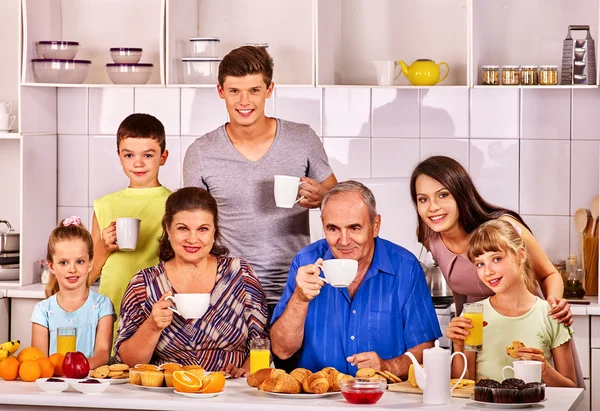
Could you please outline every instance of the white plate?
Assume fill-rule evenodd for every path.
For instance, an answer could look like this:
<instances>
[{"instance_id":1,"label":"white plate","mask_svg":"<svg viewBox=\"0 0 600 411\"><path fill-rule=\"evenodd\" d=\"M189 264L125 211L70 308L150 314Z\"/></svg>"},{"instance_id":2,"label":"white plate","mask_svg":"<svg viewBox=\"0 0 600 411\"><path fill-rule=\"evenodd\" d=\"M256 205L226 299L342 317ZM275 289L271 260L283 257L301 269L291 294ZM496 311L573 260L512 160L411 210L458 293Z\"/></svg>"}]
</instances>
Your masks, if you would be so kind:
<instances>
[{"instance_id":1,"label":"white plate","mask_svg":"<svg viewBox=\"0 0 600 411\"><path fill-rule=\"evenodd\" d=\"M145 386L134 384L129 384L132 385L132 386L144 389L160 391L173 391L174 389L174 387L155 387Z\"/></svg>"},{"instance_id":2,"label":"white plate","mask_svg":"<svg viewBox=\"0 0 600 411\"><path fill-rule=\"evenodd\" d=\"M475 404L479 407L491 408L502 409L528 408L535 406L546 401L548 399L546 398L536 403L496 403L486 402L474 400L471 404L475 405Z\"/></svg>"},{"instance_id":3,"label":"white plate","mask_svg":"<svg viewBox=\"0 0 600 411\"><path fill-rule=\"evenodd\" d=\"M310 399L321 398L330 396L335 395L341 395L341 392L327 392L322 394L318 394L304 393L298 394L278 393L274 392L258 391L266 394L276 396L287 398L302 399Z\"/></svg>"},{"instance_id":4,"label":"white plate","mask_svg":"<svg viewBox=\"0 0 600 411\"><path fill-rule=\"evenodd\" d=\"M117 379L107 378L102 378L92 377L91 375L87 377L90 378L97 379L102 382L112 384L110 385L124 384L129 382L129 378L121 378Z\"/></svg>"},{"instance_id":5,"label":"white plate","mask_svg":"<svg viewBox=\"0 0 600 411\"><path fill-rule=\"evenodd\" d=\"M218 396L224 393L224 391L222 391L215 393L186 393L175 390L174 393L190 398L198 399L202 399L214 397Z\"/></svg>"}]
</instances>

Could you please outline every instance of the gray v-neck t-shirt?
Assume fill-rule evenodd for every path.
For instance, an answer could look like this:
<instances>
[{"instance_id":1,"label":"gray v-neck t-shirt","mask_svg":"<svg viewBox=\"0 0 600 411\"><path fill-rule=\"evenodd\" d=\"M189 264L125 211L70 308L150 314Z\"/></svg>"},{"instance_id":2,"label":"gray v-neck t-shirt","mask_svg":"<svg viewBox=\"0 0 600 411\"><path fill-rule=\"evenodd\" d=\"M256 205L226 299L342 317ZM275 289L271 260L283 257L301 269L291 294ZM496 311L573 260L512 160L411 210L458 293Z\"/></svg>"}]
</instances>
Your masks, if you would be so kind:
<instances>
[{"instance_id":1,"label":"gray v-neck t-shirt","mask_svg":"<svg viewBox=\"0 0 600 411\"><path fill-rule=\"evenodd\" d=\"M247 160L231 143L224 125L197 139L188 149L185 155L183 170L184 186L196 186L208 190L217 201L222 243L229 248L231 256L244 258L251 264L261 282L269 304L277 303L285 286L290 265L297 252L310 243L309 214L307 209L296 204L290 209L276 207L274 196L274 175L305 176L321 182L332 174L324 148L319 138L308 125L277 119L277 129L274 141L264 156L257 161Z\"/></svg>"}]
</instances>

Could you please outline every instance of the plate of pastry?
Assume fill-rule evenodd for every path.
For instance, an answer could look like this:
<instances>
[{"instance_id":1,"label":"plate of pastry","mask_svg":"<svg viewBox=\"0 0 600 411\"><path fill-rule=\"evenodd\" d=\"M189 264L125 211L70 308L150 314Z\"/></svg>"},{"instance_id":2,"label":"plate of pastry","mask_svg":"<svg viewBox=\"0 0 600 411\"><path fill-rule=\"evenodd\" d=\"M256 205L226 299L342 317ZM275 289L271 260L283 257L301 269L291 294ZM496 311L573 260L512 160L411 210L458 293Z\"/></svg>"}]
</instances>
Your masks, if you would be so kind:
<instances>
[{"instance_id":1,"label":"plate of pastry","mask_svg":"<svg viewBox=\"0 0 600 411\"><path fill-rule=\"evenodd\" d=\"M256 388L260 391L269 395L287 398L303 399L320 398L340 394L340 384L349 380L353 380L353 377L341 373L331 367L327 367L318 372L314 373L307 369L301 368L295 369L288 374L283 370L270 368L262 369L248 376L247 381L248 385Z\"/></svg>"},{"instance_id":2,"label":"plate of pastry","mask_svg":"<svg viewBox=\"0 0 600 411\"><path fill-rule=\"evenodd\" d=\"M531 403L502 403L488 402L473 400L472 405L475 406L484 408L503 409L528 408L535 406L541 403L546 401L547 399L540 400L542 401Z\"/></svg>"},{"instance_id":3,"label":"plate of pastry","mask_svg":"<svg viewBox=\"0 0 600 411\"><path fill-rule=\"evenodd\" d=\"M341 392L327 392L319 394L307 393L301 393L295 394L261 391L269 395L282 397L292 399L313 399L327 397L335 395L341 394Z\"/></svg>"}]
</instances>

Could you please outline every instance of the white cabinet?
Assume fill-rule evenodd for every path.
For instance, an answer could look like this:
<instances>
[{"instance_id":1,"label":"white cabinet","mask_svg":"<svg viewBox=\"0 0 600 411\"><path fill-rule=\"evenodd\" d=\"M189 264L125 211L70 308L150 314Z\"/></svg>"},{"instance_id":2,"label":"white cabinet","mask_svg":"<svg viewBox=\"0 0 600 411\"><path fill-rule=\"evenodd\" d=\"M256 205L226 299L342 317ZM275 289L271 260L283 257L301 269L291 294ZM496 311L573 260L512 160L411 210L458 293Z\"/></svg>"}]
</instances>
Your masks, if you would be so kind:
<instances>
[{"instance_id":1,"label":"white cabinet","mask_svg":"<svg viewBox=\"0 0 600 411\"><path fill-rule=\"evenodd\" d=\"M593 410L600 408L600 349L591 349L591 360L592 368L594 375L591 381L591 386L590 390L591 394L591 405L590 409Z\"/></svg>"},{"instance_id":2,"label":"white cabinet","mask_svg":"<svg viewBox=\"0 0 600 411\"><path fill-rule=\"evenodd\" d=\"M9 340L9 299L0 296L0 343Z\"/></svg>"},{"instance_id":3,"label":"white cabinet","mask_svg":"<svg viewBox=\"0 0 600 411\"><path fill-rule=\"evenodd\" d=\"M581 366L584 378L590 378L591 375L590 370L590 316L584 315L573 315L574 321L572 327L574 334L574 341Z\"/></svg>"},{"instance_id":4,"label":"white cabinet","mask_svg":"<svg viewBox=\"0 0 600 411\"><path fill-rule=\"evenodd\" d=\"M31 345L31 332L32 328L31 317L35 304L42 300L38 299L19 298L10 298L11 314L10 339L19 339L24 347Z\"/></svg>"}]
</instances>

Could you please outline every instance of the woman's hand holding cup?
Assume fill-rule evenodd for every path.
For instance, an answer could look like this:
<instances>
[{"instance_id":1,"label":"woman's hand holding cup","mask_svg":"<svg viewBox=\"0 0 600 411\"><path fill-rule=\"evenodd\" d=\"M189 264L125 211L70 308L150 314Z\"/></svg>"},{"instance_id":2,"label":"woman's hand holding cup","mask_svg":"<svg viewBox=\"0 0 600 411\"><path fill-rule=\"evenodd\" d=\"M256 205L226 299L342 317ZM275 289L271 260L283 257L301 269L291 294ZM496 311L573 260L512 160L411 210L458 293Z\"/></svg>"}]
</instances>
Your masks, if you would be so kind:
<instances>
[{"instance_id":1,"label":"woman's hand holding cup","mask_svg":"<svg viewBox=\"0 0 600 411\"><path fill-rule=\"evenodd\" d=\"M325 283L319 276L320 272L320 269L318 265L322 265L323 261L320 257L315 263L306 265L299 268L296 277L296 292L303 301L308 302L315 298L319 294L321 289Z\"/></svg>"},{"instance_id":2,"label":"woman's hand holding cup","mask_svg":"<svg viewBox=\"0 0 600 411\"><path fill-rule=\"evenodd\" d=\"M157 301L152 307L152 311L149 320L156 331L161 331L172 323L173 313L168 307L172 306L172 302L168 300L164 301L166 297L172 295L170 291L161 296L160 300Z\"/></svg>"}]
</instances>

